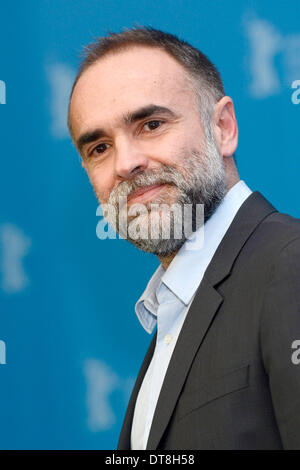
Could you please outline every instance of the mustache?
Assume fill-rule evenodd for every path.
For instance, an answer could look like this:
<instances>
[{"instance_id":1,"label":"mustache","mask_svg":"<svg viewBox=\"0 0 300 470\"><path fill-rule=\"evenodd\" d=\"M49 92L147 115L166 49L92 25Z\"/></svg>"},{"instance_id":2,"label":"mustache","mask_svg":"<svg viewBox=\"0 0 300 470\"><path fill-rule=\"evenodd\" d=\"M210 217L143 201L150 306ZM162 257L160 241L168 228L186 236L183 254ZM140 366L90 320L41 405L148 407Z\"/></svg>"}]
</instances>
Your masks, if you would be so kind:
<instances>
[{"instance_id":1,"label":"mustache","mask_svg":"<svg viewBox=\"0 0 300 470\"><path fill-rule=\"evenodd\" d=\"M121 196L123 197L127 197L137 190L144 187L151 186L155 184L165 184L178 185L178 180L183 177L178 170L173 167L164 164L161 168L149 170L144 171L136 174L132 179L121 182L115 189L111 191L108 201L111 204L115 204Z\"/></svg>"}]
</instances>

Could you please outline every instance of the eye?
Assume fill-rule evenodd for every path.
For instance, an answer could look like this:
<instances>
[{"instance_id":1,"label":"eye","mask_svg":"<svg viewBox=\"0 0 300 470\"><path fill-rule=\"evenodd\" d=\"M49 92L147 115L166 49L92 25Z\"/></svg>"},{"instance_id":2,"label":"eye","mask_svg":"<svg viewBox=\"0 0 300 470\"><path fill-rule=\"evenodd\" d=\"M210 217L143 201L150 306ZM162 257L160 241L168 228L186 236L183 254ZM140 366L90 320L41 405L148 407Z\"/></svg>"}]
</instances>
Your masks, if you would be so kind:
<instances>
[{"instance_id":1,"label":"eye","mask_svg":"<svg viewBox=\"0 0 300 470\"><path fill-rule=\"evenodd\" d=\"M93 155L95 153L99 155L99 154L103 154L107 149L109 146L110 145L105 143L101 143L99 144L92 150L90 155Z\"/></svg>"},{"instance_id":2,"label":"eye","mask_svg":"<svg viewBox=\"0 0 300 470\"><path fill-rule=\"evenodd\" d=\"M148 127L148 131L151 131L156 129L162 125L163 121L155 120L151 120L153 121L150 121L144 124L143 128L147 129L146 128L147 125Z\"/></svg>"}]
</instances>

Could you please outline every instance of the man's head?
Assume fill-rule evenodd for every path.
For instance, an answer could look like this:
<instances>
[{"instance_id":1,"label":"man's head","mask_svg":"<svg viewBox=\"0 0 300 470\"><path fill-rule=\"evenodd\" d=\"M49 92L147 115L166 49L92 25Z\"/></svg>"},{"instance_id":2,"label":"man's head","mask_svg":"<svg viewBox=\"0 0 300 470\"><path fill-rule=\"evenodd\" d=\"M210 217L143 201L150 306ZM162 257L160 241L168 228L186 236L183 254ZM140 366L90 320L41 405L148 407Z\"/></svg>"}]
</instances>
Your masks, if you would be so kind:
<instances>
[{"instance_id":1,"label":"man's head","mask_svg":"<svg viewBox=\"0 0 300 470\"><path fill-rule=\"evenodd\" d=\"M144 203L148 209L152 203L204 204L206 220L211 215L227 191L238 179L233 157L237 142L237 129L232 100L225 95L221 79L213 64L199 51L171 35L152 29L141 28L126 31L103 38L87 48L87 55L75 80L70 99L68 122L71 134L100 204L112 203L117 206L118 196L128 196L128 208L135 203ZM183 235L181 239L164 239L129 240L142 249L163 256L177 251L187 238ZM148 223L148 215L139 215L139 224ZM166 214L162 211L160 222L163 226ZM142 194L140 190L148 186L153 188Z\"/></svg>"}]
</instances>

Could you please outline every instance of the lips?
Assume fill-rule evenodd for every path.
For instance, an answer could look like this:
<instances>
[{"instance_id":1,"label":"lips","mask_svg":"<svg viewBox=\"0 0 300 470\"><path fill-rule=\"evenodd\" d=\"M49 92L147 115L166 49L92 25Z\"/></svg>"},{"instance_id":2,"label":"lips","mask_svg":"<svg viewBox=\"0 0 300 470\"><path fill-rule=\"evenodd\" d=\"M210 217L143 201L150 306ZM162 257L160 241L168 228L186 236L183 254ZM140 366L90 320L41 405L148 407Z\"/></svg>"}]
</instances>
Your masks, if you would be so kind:
<instances>
[{"instance_id":1,"label":"lips","mask_svg":"<svg viewBox=\"0 0 300 470\"><path fill-rule=\"evenodd\" d=\"M129 202L136 201L140 201L148 199L148 198L153 196L161 190L165 185L164 183L160 184L157 184L149 186L144 187L137 190L130 194L127 200Z\"/></svg>"}]
</instances>

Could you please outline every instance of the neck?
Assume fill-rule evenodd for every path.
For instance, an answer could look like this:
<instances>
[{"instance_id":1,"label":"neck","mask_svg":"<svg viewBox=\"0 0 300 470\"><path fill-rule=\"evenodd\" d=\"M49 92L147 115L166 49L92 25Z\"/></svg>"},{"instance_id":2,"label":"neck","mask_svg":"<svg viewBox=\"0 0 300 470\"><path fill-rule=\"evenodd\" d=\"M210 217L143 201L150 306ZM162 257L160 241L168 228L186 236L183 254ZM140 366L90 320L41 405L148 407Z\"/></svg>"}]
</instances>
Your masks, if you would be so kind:
<instances>
[{"instance_id":1,"label":"neck","mask_svg":"<svg viewBox=\"0 0 300 470\"><path fill-rule=\"evenodd\" d=\"M176 251L166 256L159 256L158 254L158 257L164 269L167 270L172 261L178 252L180 250L176 250ZM226 194L240 179L237 172L238 171L232 171L232 174L230 174L227 180L227 189Z\"/></svg>"},{"instance_id":2,"label":"neck","mask_svg":"<svg viewBox=\"0 0 300 470\"><path fill-rule=\"evenodd\" d=\"M229 169L227 167L226 176L227 176L226 181L226 185L227 189L226 193L237 183L241 180L240 179L236 166L231 162L231 165ZM166 271L177 254L179 250L177 250L175 251L169 255L165 256L158 256L159 261L161 262L162 266ZM231 161L233 161L233 159L231 156ZM228 162L225 159L226 163Z\"/></svg>"},{"instance_id":3,"label":"neck","mask_svg":"<svg viewBox=\"0 0 300 470\"><path fill-rule=\"evenodd\" d=\"M166 256L158 256L159 259L164 269L167 270L170 264L178 252L180 250L178 250Z\"/></svg>"}]
</instances>

